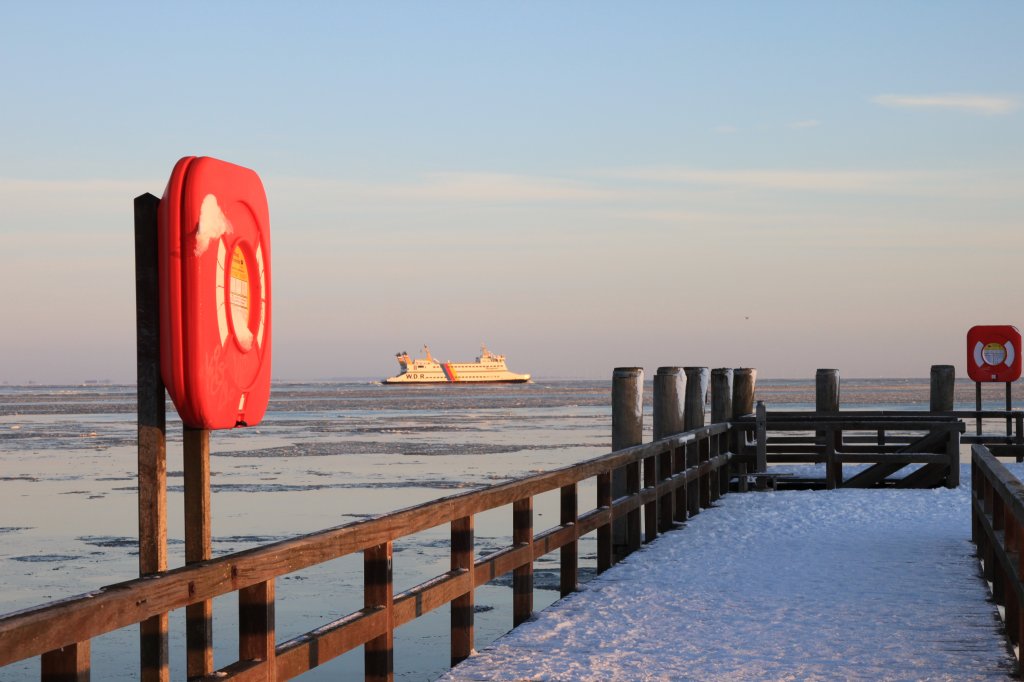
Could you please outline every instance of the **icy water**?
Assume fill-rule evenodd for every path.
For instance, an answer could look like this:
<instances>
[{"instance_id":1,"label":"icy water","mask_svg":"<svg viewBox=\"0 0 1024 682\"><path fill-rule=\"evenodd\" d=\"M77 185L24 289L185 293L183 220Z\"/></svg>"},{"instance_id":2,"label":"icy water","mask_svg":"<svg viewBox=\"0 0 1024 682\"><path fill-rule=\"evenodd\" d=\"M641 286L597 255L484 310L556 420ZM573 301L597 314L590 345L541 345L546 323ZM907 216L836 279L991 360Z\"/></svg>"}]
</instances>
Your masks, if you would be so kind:
<instances>
[{"instance_id":1,"label":"icy water","mask_svg":"<svg viewBox=\"0 0 1024 682\"><path fill-rule=\"evenodd\" d=\"M610 446L610 381L540 381L524 385L391 387L362 383L276 384L265 422L256 427L213 433L211 440L213 554L221 555L574 462L606 453ZM0 387L0 613L11 612L136 576L135 391L134 386ZM361 607L362 563L358 554L277 580L277 636L279 643ZM429 681L447 668L448 609L444 607L396 632L396 678ZM448 569L447 527L442 527L395 544L395 592ZM842 403L849 408L928 409L927 380L843 380ZM93 641L94 679L135 679L138 631L128 628ZM183 565L181 429L169 404L168 437L170 566ZM511 593L506 580L477 591L477 648L482 647L511 627ZM773 409L813 409L814 381L760 381L757 396ZM216 665L233 662L237 650L234 595L225 596L214 603ZM477 517L477 553L509 543L511 509L501 509ZM537 610L557 599L557 565L554 558L537 562ZM322 680L362 675L359 649L306 676ZM172 677L184 678L183 612L171 614ZM535 499L535 528L539 531L558 523L557 492ZM37 660L0 669L0 681L38 679ZM958 385L957 408L974 407L974 384ZM986 408L1004 407L1003 385L986 387ZM583 579L593 568L593 542L581 544ZM593 507L594 490L582 487L581 510ZM646 428L650 437L650 389L648 385Z\"/></svg>"}]
</instances>

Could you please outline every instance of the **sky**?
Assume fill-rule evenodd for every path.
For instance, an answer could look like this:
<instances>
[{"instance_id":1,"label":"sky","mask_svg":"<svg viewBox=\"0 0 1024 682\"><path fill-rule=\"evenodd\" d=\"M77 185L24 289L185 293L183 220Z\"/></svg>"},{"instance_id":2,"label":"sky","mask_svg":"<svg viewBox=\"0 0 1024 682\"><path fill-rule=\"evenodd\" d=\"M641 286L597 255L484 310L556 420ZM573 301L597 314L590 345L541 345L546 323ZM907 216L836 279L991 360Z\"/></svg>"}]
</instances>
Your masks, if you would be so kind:
<instances>
[{"instance_id":1,"label":"sky","mask_svg":"<svg viewBox=\"0 0 1024 682\"><path fill-rule=\"evenodd\" d=\"M931 364L952 364L965 376L965 334L973 324L1024 324L1020 301L1024 204L1024 4L1017 2L568 2L3 3L0 17L0 383L72 383L92 379L132 382L135 376L132 198L146 192L160 196L177 159L190 155L212 156L256 170L266 189L271 212L273 375L278 381L387 376L398 371L393 354L428 344L440 360L470 361L482 343L507 356L510 369L544 378L607 378L615 366L757 367L762 378L811 378L818 367L838 368L844 377L927 376Z\"/></svg>"}]
</instances>

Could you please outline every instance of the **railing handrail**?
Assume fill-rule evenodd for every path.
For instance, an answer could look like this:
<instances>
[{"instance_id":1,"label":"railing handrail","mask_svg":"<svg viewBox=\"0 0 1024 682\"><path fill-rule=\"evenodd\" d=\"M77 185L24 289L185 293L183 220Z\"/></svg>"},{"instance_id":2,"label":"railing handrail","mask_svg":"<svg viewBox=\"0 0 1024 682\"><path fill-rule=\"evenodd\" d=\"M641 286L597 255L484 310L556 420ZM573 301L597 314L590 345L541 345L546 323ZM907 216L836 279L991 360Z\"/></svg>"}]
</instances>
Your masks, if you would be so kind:
<instances>
[{"instance_id":1,"label":"railing handrail","mask_svg":"<svg viewBox=\"0 0 1024 682\"><path fill-rule=\"evenodd\" d=\"M648 443L641 444L553 470L478 489L467 491L371 518L356 521L148 576L109 585L94 591L0 616L0 667L142 622L148 618L251 586L325 562L536 495L549 492L700 440L729 432L731 423L720 422Z\"/></svg>"},{"instance_id":2,"label":"railing handrail","mask_svg":"<svg viewBox=\"0 0 1024 682\"><path fill-rule=\"evenodd\" d=\"M976 444L971 446L973 468L984 477L1007 506L1008 510L1012 513L1018 524L1024 527L1024 485L986 446Z\"/></svg>"}]
</instances>

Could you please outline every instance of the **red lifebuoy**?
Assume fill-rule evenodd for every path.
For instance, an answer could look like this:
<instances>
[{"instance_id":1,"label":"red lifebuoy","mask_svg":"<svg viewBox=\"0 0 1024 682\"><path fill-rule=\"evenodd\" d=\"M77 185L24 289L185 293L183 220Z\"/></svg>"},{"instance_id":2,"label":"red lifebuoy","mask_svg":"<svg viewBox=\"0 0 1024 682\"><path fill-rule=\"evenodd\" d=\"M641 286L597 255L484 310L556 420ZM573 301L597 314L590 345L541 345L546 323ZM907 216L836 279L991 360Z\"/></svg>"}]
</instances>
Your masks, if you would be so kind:
<instances>
[{"instance_id":1,"label":"red lifebuoy","mask_svg":"<svg viewBox=\"0 0 1024 682\"><path fill-rule=\"evenodd\" d=\"M1022 366L1021 353L1021 334L1015 327L1008 325L981 325L970 328L967 337L967 365L969 378L977 382L1012 382L1020 378Z\"/></svg>"},{"instance_id":2,"label":"red lifebuoy","mask_svg":"<svg viewBox=\"0 0 1024 682\"><path fill-rule=\"evenodd\" d=\"M196 428L220 429L259 423L265 413L270 394L271 346L271 290L269 212L264 187L255 171L209 157L183 157L175 166L159 206L158 225L161 344L161 371L167 390L184 424Z\"/></svg>"}]
</instances>

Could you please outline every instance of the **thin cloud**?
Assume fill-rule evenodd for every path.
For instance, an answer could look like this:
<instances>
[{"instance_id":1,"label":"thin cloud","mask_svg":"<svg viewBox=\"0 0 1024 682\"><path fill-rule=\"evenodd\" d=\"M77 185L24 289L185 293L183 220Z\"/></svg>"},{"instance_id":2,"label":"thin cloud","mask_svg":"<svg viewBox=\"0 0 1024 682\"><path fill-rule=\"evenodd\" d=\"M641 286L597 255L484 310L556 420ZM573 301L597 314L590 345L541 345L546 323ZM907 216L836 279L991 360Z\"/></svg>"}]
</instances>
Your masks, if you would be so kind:
<instances>
[{"instance_id":1,"label":"thin cloud","mask_svg":"<svg viewBox=\"0 0 1024 682\"><path fill-rule=\"evenodd\" d=\"M813 119L802 120L791 123L789 127L793 129L805 129L819 127L821 124L819 120Z\"/></svg>"},{"instance_id":2,"label":"thin cloud","mask_svg":"<svg viewBox=\"0 0 1024 682\"><path fill-rule=\"evenodd\" d=\"M944 109L986 115L1001 115L1008 114L1018 109L1020 104L1016 98L1003 96L968 94L912 95L883 94L873 97L872 101L879 105L891 108Z\"/></svg>"}]
</instances>

